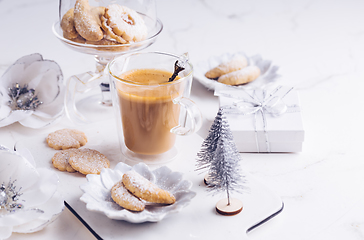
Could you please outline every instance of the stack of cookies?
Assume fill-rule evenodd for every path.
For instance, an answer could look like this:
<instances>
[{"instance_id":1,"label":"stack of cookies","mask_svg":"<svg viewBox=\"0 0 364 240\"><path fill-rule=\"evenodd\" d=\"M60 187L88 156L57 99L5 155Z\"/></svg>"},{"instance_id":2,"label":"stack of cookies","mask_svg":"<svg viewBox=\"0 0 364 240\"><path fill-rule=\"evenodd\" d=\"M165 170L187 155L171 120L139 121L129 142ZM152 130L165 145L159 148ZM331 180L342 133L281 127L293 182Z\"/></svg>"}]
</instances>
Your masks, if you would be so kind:
<instances>
[{"instance_id":1,"label":"stack of cookies","mask_svg":"<svg viewBox=\"0 0 364 240\"><path fill-rule=\"evenodd\" d=\"M95 150L87 148L79 148L87 144L87 139L86 135L82 132L78 130L72 129L62 129L49 134L46 139L48 146L57 150L61 150L54 155L52 159L52 163L54 167L61 171L74 172L79 172L86 175L89 174L99 174L103 168L110 168L110 163L106 156Z\"/></svg>"},{"instance_id":2,"label":"stack of cookies","mask_svg":"<svg viewBox=\"0 0 364 240\"><path fill-rule=\"evenodd\" d=\"M176 199L172 194L167 191L160 188L136 172L132 170L123 174L122 180L118 182L112 187L111 192L111 196L114 201L119 205L124 208L129 210L139 212L144 210L146 202L152 203L165 204L171 204L175 203Z\"/></svg>"},{"instance_id":3,"label":"stack of cookies","mask_svg":"<svg viewBox=\"0 0 364 240\"><path fill-rule=\"evenodd\" d=\"M259 77L261 73L260 69L254 65L248 65L248 61L246 57L242 55L237 55L228 61L223 62L217 66L211 69L205 73L205 77L211 79L216 80L221 83L234 86L248 83L253 81Z\"/></svg>"},{"instance_id":4,"label":"stack of cookies","mask_svg":"<svg viewBox=\"0 0 364 240\"><path fill-rule=\"evenodd\" d=\"M125 6L122 6L118 4L112 4L106 7L93 7L89 5L88 0L76 0L75 6L67 11L62 18L61 23L61 27L63 31L63 36L68 39L79 43L83 43L95 45L115 45L132 43L144 40L147 36L147 28L143 19L136 11Z\"/></svg>"}]
</instances>

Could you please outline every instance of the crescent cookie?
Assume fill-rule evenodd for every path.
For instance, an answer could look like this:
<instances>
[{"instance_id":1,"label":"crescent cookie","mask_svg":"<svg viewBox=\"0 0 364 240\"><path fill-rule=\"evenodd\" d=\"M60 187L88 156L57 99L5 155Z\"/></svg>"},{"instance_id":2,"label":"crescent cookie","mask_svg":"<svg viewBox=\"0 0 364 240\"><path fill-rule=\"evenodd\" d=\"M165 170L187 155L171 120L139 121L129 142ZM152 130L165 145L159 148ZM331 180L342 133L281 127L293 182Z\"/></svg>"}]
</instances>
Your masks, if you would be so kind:
<instances>
[{"instance_id":1,"label":"crescent cookie","mask_svg":"<svg viewBox=\"0 0 364 240\"><path fill-rule=\"evenodd\" d=\"M66 149L68 150L63 150L56 153L52 158L52 163L54 167L61 171L74 172L76 172L76 170L72 168L68 161L69 161L70 153L78 150L76 149Z\"/></svg>"},{"instance_id":2,"label":"crescent cookie","mask_svg":"<svg viewBox=\"0 0 364 240\"><path fill-rule=\"evenodd\" d=\"M81 173L86 175L89 174L100 174L101 170L104 168L109 168L110 164L109 160L104 155L97 151L92 149L84 148L83 148L70 153L69 162L69 163L72 167L72 168Z\"/></svg>"},{"instance_id":3,"label":"crescent cookie","mask_svg":"<svg viewBox=\"0 0 364 240\"><path fill-rule=\"evenodd\" d=\"M259 77L260 73L260 69L256 66L251 65L247 67L240 70L225 74L218 78L218 82L229 85L238 85L248 83L254 80Z\"/></svg>"},{"instance_id":4,"label":"crescent cookie","mask_svg":"<svg viewBox=\"0 0 364 240\"><path fill-rule=\"evenodd\" d=\"M229 61L221 63L221 64L205 73L205 77L209 78L210 79L216 79L225 74L235 71L245 68L248 64L248 63L247 59L243 56L241 55L237 55Z\"/></svg>"},{"instance_id":5,"label":"crescent cookie","mask_svg":"<svg viewBox=\"0 0 364 240\"><path fill-rule=\"evenodd\" d=\"M87 142L87 138L85 134L81 131L73 129L61 129L49 134L46 138L46 140L49 146L57 150L63 149L63 150L71 148L78 148L85 145Z\"/></svg>"},{"instance_id":6,"label":"crescent cookie","mask_svg":"<svg viewBox=\"0 0 364 240\"><path fill-rule=\"evenodd\" d=\"M62 24L60 24L63 31L63 36L68 39L74 39L79 35L76 30L74 24L74 8L71 8L66 12L62 18L61 23Z\"/></svg>"},{"instance_id":7,"label":"crescent cookie","mask_svg":"<svg viewBox=\"0 0 364 240\"><path fill-rule=\"evenodd\" d=\"M144 210L145 208L145 204L138 198L133 195L127 190L121 180L112 187L111 192L111 196L114 201L120 206L126 209L133 211L137 211L139 212Z\"/></svg>"},{"instance_id":8,"label":"crescent cookie","mask_svg":"<svg viewBox=\"0 0 364 240\"><path fill-rule=\"evenodd\" d=\"M146 201L154 203L171 204L175 203L176 199L171 193L158 187L142 176L136 172L131 170L125 173L122 178L122 181L125 186L133 195Z\"/></svg>"},{"instance_id":9,"label":"crescent cookie","mask_svg":"<svg viewBox=\"0 0 364 240\"><path fill-rule=\"evenodd\" d=\"M86 40L79 35L75 38L73 39L71 39L71 40L78 43L82 43L82 44L86 43Z\"/></svg>"},{"instance_id":10,"label":"crescent cookie","mask_svg":"<svg viewBox=\"0 0 364 240\"><path fill-rule=\"evenodd\" d=\"M88 0L76 0L76 3L74 9L74 21L75 27L78 33L85 39L91 41L98 41L102 39L104 34L101 28L100 16L99 11L101 10L91 10L91 8L88 2Z\"/></svg>"},{"instance_id":11,"label":"crescent cookie","mask_svg":"<svg viewBox=\"0 0 364 240\"><path fill-rule=\"evenodd\" d=\"M91 13L95 18L97 23L101 28L101 17L104 15L106 8L102 6L97 6L99 7L91 7Z\"/></svg>"},{"instance_id":12,"label":"crescent cookie","mask_svg":"<svg viewBox=\"0 0 364 240\"><path fill-rule=\"evenodd\" d=\"M107 36L121 43L130 42L136 42L141 41L145 39L147 35L147 28L141 16L135 11L127 7L116 4L111 4L106 8L104 16L102 19L102 24L103 28L107 34Z\"/></svg>"}]
</instances>

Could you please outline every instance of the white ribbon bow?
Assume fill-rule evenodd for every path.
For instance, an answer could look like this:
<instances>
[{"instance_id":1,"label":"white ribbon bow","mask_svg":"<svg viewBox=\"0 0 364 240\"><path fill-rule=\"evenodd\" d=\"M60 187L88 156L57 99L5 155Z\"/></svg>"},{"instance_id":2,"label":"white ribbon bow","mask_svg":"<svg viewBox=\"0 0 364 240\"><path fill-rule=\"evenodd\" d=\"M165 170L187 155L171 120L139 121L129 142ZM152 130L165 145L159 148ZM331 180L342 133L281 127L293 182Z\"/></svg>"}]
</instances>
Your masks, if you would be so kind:
<instances>
[{"instance_id":1,"label":"white ribbon bow","mask_svg":"<svg viewBox=\"0 0 364 240\"><path fill-rule=\"evenodd\" d=\"M253 91L253 95L243 89L229 86L223 86L221 85L215 89L215 96L221 96L230 98L237 99L232 105L221 106L221 108L225 109L227 113L249 115L254 114L255 120L254 128L257 148L260 153L258 138L257 126L257 116L260 112L263 122L263 129L265 136L265 141L267 149L267 152L271 152L269 143L268 134L266 130L267 126L266 115L267 113L275 117L285 114L288 110L289 107L284 103L283 99L293 88L293 87L283 94L283 96L277 95L277 93L283 86L279 86L272 91L268 94L265 89L257 89ZM241 94L243 90L245 94ZM296 108L298 106L292 106Z\"/></svg>"}]
</instances>

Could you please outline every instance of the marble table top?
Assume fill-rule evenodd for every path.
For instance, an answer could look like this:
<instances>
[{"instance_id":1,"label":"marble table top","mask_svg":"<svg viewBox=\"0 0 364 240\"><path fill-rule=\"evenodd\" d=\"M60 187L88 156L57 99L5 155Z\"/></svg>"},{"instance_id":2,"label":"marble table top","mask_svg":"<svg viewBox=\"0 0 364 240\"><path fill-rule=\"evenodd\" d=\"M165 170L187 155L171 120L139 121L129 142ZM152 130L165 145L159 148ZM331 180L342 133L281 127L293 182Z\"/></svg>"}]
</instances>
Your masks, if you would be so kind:
<instances>
[{"instance_id":1,"label":"marble table top","mask_svg":"<svg viewBox=\"0 0 364 240\"><path fill-rule=\"evenodd\" d=\"M192 64L204 61L211 56L242 51L249 55L259 54L279 65L280 83L292 86L299 91L305 131L305 139L302 153L270 154L242 153L242 164L249 173L282 198L284 210L278 215L249 233L248 238L253 240L268 239L364 239L364 191L362 185L364 181L364 154L362 150L364 132L363 123L363 109L364 70L361 66L364 61L364 2L356 0L318 1L301 0L291 1L271 1L265 0L251 1L239 0L217 1L196 1L156 0L158 15L164 26L162 33L148 51L161 51L179 54L189 52ZM63 45L52 33L51 26L58 17L58 1L0 0L0 24L2 32L0 39L0 74L21 56L39 52L44 58L56 61L62 69L65 79L72 75L92 70L95 64L92 56L75 52ZM93 235L66 209L57 220L39 233L23 235L14 233L10 239L91 239ZM65 127L74 127L66 117L56 125L40 130L28 129L17 123L0 129L0 144L12 148L17 141L27 139ZM191 97L202 111L205 121L199 135L204 138L218 107L218 99L198 81L193 82Z\"/></svg>"}]
</instances>

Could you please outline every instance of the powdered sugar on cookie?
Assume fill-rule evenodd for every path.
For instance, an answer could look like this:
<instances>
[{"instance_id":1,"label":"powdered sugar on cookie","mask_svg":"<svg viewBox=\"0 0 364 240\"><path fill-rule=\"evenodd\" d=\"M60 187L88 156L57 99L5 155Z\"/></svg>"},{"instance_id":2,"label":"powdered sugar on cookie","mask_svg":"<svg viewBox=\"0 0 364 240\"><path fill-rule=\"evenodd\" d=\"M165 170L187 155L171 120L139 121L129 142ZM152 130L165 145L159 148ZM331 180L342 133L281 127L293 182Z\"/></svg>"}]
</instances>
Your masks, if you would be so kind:
<instances>
[{"instance_id":1,"label":"powdered sugar on cookie","mask_svg":"<svg viewBox=\"0 0 364 240\"><path fill-rule=\"evenodd\" d=\"M212 79L216 79L220 77L225 74L235 71L245 68L248 64L248 62L245 56L239 55L237 55L230 60L225 62L223 62L214 68L206 72L205 76L208 78Z\"/></svg>"},{"instance_id":2,"label":"powdered sugar on cookie","mask_svg":"<svg viewBox=\"0 0 364 240\"><path fill-rule=\"evenodd\" d=\"M249 65L247 58L243 55L237 54L229 60L225 61L221 63L217 66L211 69L205 73L205 77L207 78L216 80L221 83L234 86L244 84L251 82L255 80L260 76L261 72L260 68L255 65Z\"/></svg>"},{"instance_id":3,"label":"powdered sugar on cookie","mask_svg":"<svg viewBox=\"0 0 364 240\"><path fill-rule=\"evenodd\" d=\"M46 138L46 140L49 146L57 150L63 149L63 150L71 148L78 148L85 145L87 142L87 138L85 134L81 131L76 130L72 129L62 129L49 134Z\"/></svg>"},{"instance_id":4,"label":"powdered sugar on cookie","mask_svg":"<svg viewBox=\"0 0 364 240\"><path fill-rule=\"evenodd\" d=\"M172 204L175 202L175 198L172 194L167 191L160 188L136 172L132 170L124 173L122 180L126 188L134 195L140 198L149 202L167 204Z\"/></svg>"},{"instance_id":5,"label":"powdered sugar on cookie","mask_svg":"<svg viewBox=\"0 0 364 240\"><path fill-rule=\"evenodd\" d=\"M126 209L134 211L143 211L145 207L145 204L138 198L133 195L127 190L121 180L112 187L111 192L111 196L112 198L117 204Z\"/></svg>"},{"instance_id":6,"label":"powdered sugar on cookie","mask_svg":"<svg viewBox=\"0 0 364 240\"><path fill-rule=\"evenodd\" d=\"M75 27L77 31L84 39L92 41L98 41L102 39L103 37L103 32L101 28L101 23L99 17L100 17L98 13L96 12L91 11L91 7L89 5L88 0L76 0L76 3L74 9L74 21Z\"/></svg>"},{"instance_id":7,"label":"powdered sugar on cookie","mask_svg":"<svg viewBox=\"0 0 364 240\"><path fill-rule=\"evenodd\" d=\"M107 7L105 12L103 21L103 25L107 26L107 29L115 35L120 37L125 40L129 42L137 42L142 40L146 38L147 34L147 29L144 21L137 12L127 7L116 4L112 4Z\"/></svg>"},{"instance_id":8,"label":"powdered sugar on cookie","mask_svg":"<svg viewBox=\"0 0 364 240\"><path fill-rule=\"evenodd\" d=\"M66 149L68 150L63 150L58 152L54 155L52 159L52 163L54 167L61 171L74 172L76 172L76 170L72 168L68 161L69 161L70 153L78 150L76 149Z\"/></svg>"},{"instance_id":9,"label":"powdered sugar on cookie","mask_svg":"<svg viewBox=\"0 0 364 240\"><path fill-rule=\"evenodd\" d=\"M76 0L75 6L68 11L62 18L61 25L65 38L81 43L97 45L116 45L125 44L142 41L147 37L147 27L141 15L132 9L118 4L111 4L106 8L102 6L96 7L90 6L88 0ZM106 42L101 40L108 40ZM114 42L111 44L108 42Z\"/></svg>"},{"instance_id":10,"label":"powdered sugar on cookie","mask_svg":"<svg viewBox=\"0 0 364 240\"><path fill-rule=\"evenodd\" d=\"M260 74L260 69L256 66L249 66L247 67L237 71L232 72L225 74L218 78L218 82L223 83L227 85L238 85L248 83L258 78Z\"/></svg>"},{"instance_id":11,"label":"powdered sugar on cookie","mask_svg":"<svg viewBox=\"0 0 364 240\"><path fill-rule=\"evenodd\" d=\"M69 162L72 167L73 168L79 172L86 175L89 174L100 174L101 170L104 168L109 168L110 164L109 160L102 154L96 150L85 148L83 148L71 153L70 154Z\"/></svg>"},{"instance_id":12,"label":"powdered sugar on cookie","mask_svg":"<svg viewBox=\"0 0 364 240\"><path fill-rule=\"evenodd\" d=\"M131 185L135 186L134 187L139 189L140 191L145 192L147 191L157 194L159 188L148 180L136 172L134 171L129 171L123 175L128 178Z\"/></svg>"}]
</instances>

